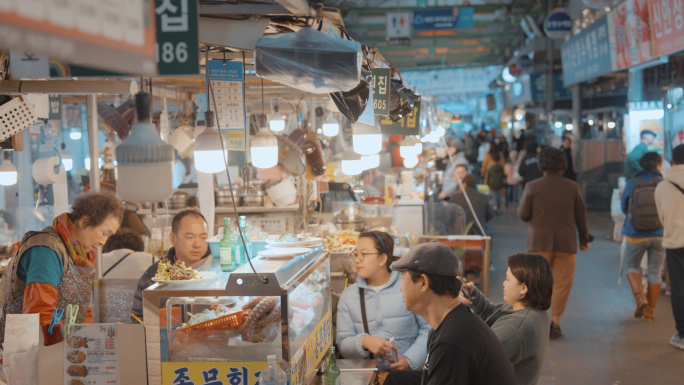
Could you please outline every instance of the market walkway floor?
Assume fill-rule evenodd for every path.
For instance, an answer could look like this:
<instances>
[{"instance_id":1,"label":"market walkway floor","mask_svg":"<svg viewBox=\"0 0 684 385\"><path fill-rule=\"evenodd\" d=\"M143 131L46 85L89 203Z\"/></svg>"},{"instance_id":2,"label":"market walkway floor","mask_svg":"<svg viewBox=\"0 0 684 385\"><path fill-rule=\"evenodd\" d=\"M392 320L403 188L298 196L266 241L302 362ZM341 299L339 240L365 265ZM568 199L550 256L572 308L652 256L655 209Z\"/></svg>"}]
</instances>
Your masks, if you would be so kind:
<instances>
[{"instance_id":1,"label":"market walkway floor","mask_svg":"<svg viewBox=\"0 0 684 385\"><path fill-rule=\"evenodd\" d=\"M596 238L589 252L578 253L574 284L566 311L560 322L564 337L556 341L550 341L546 362L539 385L610 384L614 385L651 384L673 384L682 383L682 364L684 360L684 352L669 346L669 340L675 332L669 297L662 293L655 312L656 322L649 323L633 318L634 301L628 282L623 278L621 285L617 285L619 262L619 244L607 239L610 228L610 221L590 212L589 219L590 231ZM490 296L493 301L502 302L502 283L505 278L507 255L525 251L527 227L516 215L516 206L512 205L490 222L493 238L493 248L492 261L496 269L491 274Z\"/></svg>"}]
</instances>

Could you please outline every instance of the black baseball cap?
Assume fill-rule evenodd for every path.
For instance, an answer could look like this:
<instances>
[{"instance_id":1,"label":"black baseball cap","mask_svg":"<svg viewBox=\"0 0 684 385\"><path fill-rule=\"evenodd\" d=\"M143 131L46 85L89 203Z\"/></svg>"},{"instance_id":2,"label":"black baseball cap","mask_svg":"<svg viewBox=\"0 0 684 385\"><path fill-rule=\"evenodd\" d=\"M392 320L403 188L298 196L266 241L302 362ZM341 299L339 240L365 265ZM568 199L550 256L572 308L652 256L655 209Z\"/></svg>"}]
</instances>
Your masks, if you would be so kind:
<instances>
[{"instance_id":1,"label":"black baseball cap","mask_svg":"<svg viewBox=\"0 0 684 385\"><path fill-rule=\"evenodd\" d=\"M403 256L398 260L392 263L390 267L393 271L415 270L426 273L443 276L452 276L454 277L458 275L458 258L451 248L441 243L434 241L418 244L411 249Z\"/></svg>"},{"instance_id":2,"label":"black baseball cap","mask_svg":"<svg viewBox=\"0 0 684 385\"><path fill-rule=\"evenodd\" d=\"M653 137L657 136L657 134L650 130L646 129L644 130L642 130L640 134L640 137L642 137L649 134L655 136Z\"/></svg>"}]
</instances>

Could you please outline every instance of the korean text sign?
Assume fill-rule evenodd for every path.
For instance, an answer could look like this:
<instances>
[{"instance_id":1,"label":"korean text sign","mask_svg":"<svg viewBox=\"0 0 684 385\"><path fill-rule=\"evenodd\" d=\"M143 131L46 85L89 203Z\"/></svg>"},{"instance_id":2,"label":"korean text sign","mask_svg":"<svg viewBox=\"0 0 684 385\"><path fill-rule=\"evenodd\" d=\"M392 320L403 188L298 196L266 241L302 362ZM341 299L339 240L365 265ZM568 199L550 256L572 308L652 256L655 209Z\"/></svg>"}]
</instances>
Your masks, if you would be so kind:
<instances>
[{"instance_id":1,"label":"korean text sign","mask_svg":"<svg viewBox=\"0 0 684 385\"><path fill-rule=\"evenodd\" d=\"M210 60L208 65L209 71L209 78L213 95L213 99L208 100L212 109L214 109L214 98L216 103L216 117L220 125L221 129L236 130L245 130L245 124L244 100L243 77L243 62L227 61L225 63L221 60Z\"/></svg>"},{"instance_id":2,"label":"korean text sign","mask_svg":"<svg viewBox=\"0 0 684 385\"><path fill-rule=\"evenodd\" d=\"M578 35L563 44L561 48L561 53L564 81L566 87L616 70L615 57L615 48L611 47L609 27L607 17L603 17L588 27Z\"/></svg>"},{"instance_id":3,"label":"korean text sign","mask_svg":"<svg viewBox=\"0 0 684 385\"><path fill-rule=\"evenodd\" d=\"M254 385L257 383L262 370L267 366L267 362L162 362L162 385Z\"/></svg>"},{"instance_id":4,"label":"korean text sign","mask_svg":"<svg viewBox=\"0 0 684 385\"><path fill-rule=\"evenodd\" d=\"M611 11L607 16L608 27L611 44L615 44L617 69L624 69L653 59L650 25L649 8L646 0L626 0Z\"/></svg>"},{"instance_id":5,"label":"korean text sign","mask_svg":"<svg viewBox=\"0 0 684 385\"><path fill-rule=\"evenodd\" d=\"M413 11L413 30L416 32L440 30L463 29L470 29L474 28L474 7L453 7L455 8L431 9L418 9Z\"/></svg>"},{"instance_id":6,"label":"korean text sign","mask_svg":"<svg viewBox=\"0 0 684 385\"><path fill-rule=\"evenodd\" d=\"M199 74L198 4L197 0L155 0L156 30L157 41L156 54L159 74L163 75L182 74Z\"/></svg>"},{"instance_id":7,"label":"korean text sign","mask_svg":"<svg viewBox=\"0 0 684 385\"><path fill-rule=\"evenodd\" d=\"M372 69L373 83L373 99L374 115L383 115L385 116L389 114L389 105L390 89L389 85L390 79L390 68L378 68L376 69Z\"/></svg>"},{"instance_id":8,"label":"korean text sign","mask_svg":"<svg viewBox=\"0 0 684 385\"><path fill-rule=\"evenodd\" d=\"M329 310L296 353L290 363L290 385L307 385L306 381L313 373L317 365L328 353L329 349L332 344L332 330L331 313Z\"/></svg>"},{"instance_id":9,"label":"korean text sign","mask_svg":"<svg viewBox=\"0 0 684 385\"><path fill-rule=\"evenodd\" d=\"M416 135L420 134L420 128L419 124L421 111L421 106L419 101L416 101L412 112L402 118L402 119L395 123L387 117L381 118L380 117L381 131L384 134Z\"/></svg>"},{"instance_id":10,"label":"korean text sign","mask_svg":"<svg viewBox=\"0 0 684 385\"><path fill-rule=\"evenodd\" d=\"M684 49L684 17L683 4L681 0L649 0L651 20L652 34L655 56L660 56Z\"/></svg>"}]
</instances>

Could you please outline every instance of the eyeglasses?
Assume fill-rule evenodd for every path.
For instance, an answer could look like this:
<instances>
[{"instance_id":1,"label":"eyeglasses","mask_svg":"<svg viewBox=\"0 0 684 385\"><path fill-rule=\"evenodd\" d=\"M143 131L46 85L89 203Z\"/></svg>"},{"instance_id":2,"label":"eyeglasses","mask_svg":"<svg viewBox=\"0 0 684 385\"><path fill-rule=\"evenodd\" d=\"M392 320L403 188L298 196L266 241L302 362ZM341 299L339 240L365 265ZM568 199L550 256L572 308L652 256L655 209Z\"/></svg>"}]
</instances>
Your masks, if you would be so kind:
<instances>
[{"instance_id":1,"label":"eyeglasses","mask_svg":"<svg viewBox=\"0 0 684 385\"><path fill-rule=\"evenodd\" d=\"M366 255L380 255L380 253L364 253L356 251L355 251L351 253L351 255L352 259L356 261L361 262L364 260Z\"/></svg>"}]
</instances>

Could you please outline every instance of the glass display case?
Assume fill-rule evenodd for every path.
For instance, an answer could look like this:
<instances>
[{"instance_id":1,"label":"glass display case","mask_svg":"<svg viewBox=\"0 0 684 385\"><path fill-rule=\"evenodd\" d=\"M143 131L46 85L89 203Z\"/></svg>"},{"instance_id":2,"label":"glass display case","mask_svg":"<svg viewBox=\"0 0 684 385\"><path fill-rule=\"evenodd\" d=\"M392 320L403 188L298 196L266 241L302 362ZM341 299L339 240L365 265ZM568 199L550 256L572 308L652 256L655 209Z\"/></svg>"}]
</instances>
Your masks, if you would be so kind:
<instances>
[{"instance_id":1,"label":"glass display case","mask_svg":"<svg viewBox=\"0 0 684 385\"><path fill-rule=\"evenodd\" d=\"M214 280L194 283L164 285L155 284L143 292L143 311L146 330L149 384L203 383L218 381L232 385L256 383L269 355L275 355L282 368L287 372L292 385L309 383L332 343L332 331L329 254L319 246L309 253L285 260L257 257L253 259L253 264L260 277L256 277L248 263L231 273L222 273L215 261L217 275Z\"/></svg>"}]
</instances>

